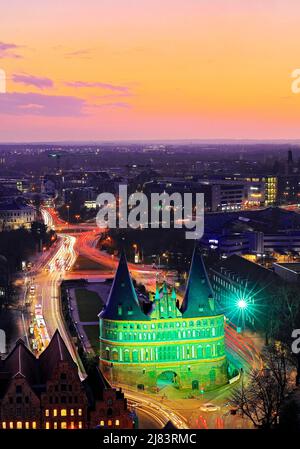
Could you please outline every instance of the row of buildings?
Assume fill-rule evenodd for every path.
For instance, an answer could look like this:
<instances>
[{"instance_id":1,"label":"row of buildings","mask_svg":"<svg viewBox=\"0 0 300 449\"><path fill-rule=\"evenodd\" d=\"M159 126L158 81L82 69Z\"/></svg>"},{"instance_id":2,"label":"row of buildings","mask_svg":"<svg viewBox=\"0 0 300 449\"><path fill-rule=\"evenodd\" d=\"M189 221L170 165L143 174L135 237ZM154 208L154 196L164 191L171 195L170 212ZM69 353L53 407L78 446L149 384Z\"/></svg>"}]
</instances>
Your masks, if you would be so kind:
<instances>
[{"instance_id":1,"label":"row of buildings","mask_svg":"<svg viewBox=\"0 0 300 449\"><path fill-rule=\"evenodd\" d=\"M145 193L180 192L178 193L192 192L205 193L205 211L210 212L226 212L291 203L296 205L300 197L300 173L293 159L291 151L289 151L287 160L284 165L284 170L278 174L278 170L263 173L262 167L258 167L257 174L238 173L234 174L224 173L220 174L209 170L198 175L191 171L183 174L174 173L174 175L166 177L159 169L154 170L150 168L146 170L135 165L135 171L117 170L112 168L106 172L93 170L79 171L66 171L62 173L44 175L41 186L41 192L51 195L57 195L64 203L75 202L89 208L96 207L96 198L99 193L104 192L118 193L119 184L127 184L130 192L136 189L141 190Z\"/></svg>"},{"instance_id":2,"label":"row of buildings","mask_svg":"<svg viewBox=\"0 0 300 449\"><path fill-rule=\"evenodd\" d=\"M237 175L233 176L227 175L220 177L193 177L193 179L181 179L170 177L166 178L158 175L149 180L143 180L138 184L133 180L125 177L115 178L108 178L96 177L97 183L91 181L91 173L87 172L82 182L82 173L79 177L80 183L76 180L62 184L60 177L59 181L56 176L46 176L42 185L42 191L50 196L59 193L63 203L77 202L86 207L96 207L96 198L99 193L104 192L116 193L120 184L127 184L129 188L140 187L146 194L151 192L160 193L165 192L169 193L176 192L182 193L187 192L205 193L205 211L210 212L224 212L270 206L278 204L298 204L300 196L300 174L284 175L280 176L270 175L245 176Z\"/></svg>"},{"instance_id":3,"label":"row of buildings","mask_svg":"<svg viewBox=\"0 0 300 449\"><path fill-rule=\"evenodd\" d=\"M224 214L207 214L205 217L205 232L201 242L201 247L208 251L213 251L217 253L222 257L227 257L233 254L244 255L252 255L261 258L276 254L276 258L299 256L300 248L300 215L296 212L273 207L261 210L236 212Z\"/></svg>"},{"instance_id":4,"label":"row of buildings","mask_svg":"<svg viewBox=\"0 0 300 449\"><path fill-rule=\"evenodd\" d=\"M99 428L133 428L133 416L127 407L127 402L121 390L113 389L98 369L94 368L82 382L78 369L58 331L57 330L48 346L39 358L35 357L22 340L18 340L15 346L5 359L0 360L0 429L76 429Z\"/></svg>"}]
</instances>

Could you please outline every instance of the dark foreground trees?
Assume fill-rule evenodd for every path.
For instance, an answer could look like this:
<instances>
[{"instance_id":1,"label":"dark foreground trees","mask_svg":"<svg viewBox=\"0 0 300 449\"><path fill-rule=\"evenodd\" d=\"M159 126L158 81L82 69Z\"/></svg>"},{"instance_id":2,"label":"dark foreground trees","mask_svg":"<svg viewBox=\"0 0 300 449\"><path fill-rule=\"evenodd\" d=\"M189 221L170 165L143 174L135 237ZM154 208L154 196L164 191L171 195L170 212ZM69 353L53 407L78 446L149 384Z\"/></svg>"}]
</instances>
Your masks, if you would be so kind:
<instances>
[{"instance_id":1,"label":"dark foreground trees","mask_svg":"<svg viewBox=\"0 0 300 449\"><path fill-rule=\"evenodd\" d=\"M241 411L243 415L249 418L256 428L268 429L276 426L278 423L279 412L286 397L292 389L294 385L294 380L293 371L294 363L291 357L288 349L279 343L274 343L266 348L262 355L262 361L263 365L261 369L253 369L242 381L241 386L234 391L231 401L231 404Z\"/></svg>"}]
</instances>

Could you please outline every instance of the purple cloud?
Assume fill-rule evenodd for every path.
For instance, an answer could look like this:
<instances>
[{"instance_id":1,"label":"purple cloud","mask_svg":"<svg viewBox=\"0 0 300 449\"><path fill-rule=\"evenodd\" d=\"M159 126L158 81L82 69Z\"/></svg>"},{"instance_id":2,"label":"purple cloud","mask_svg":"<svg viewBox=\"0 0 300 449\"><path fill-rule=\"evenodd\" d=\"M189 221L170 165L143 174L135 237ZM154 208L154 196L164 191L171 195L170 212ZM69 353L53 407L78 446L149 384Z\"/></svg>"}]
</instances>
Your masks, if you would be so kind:
<instances>
[{"instance_id":1,"label":"purple cloud","mask_svg":"<svg viewBox=\"0 0 300 449\"><path fill-rule=\"evenodd\" d=\"M15 92L11 93L0 94L0 114L9 115L27 115L60 117L73 116L81 116L86 114L87 103L81 98L70 96L58 96L33 93L18 93Z\"/></svg>"},{"instance_id":2,"label":"purple cloud","mask_svg":"<svg viewBox=\"0 0 300 449\"><path fill-rule=\"evenodd\" d=\"M16 83L20 83L25 85L32 86L39 88L39 89L50 88L54 87L54 84L52 80L48 78L42 77L38 77L33 75L27 74L23 73L25 74L15 74L12 76L12 80Z\"/></svg>"},{"instance_id":3,"label":"purple cloud","mask_svg":"<svg viewBox=\"0 0 300 449\"><path fill-rule=\"evenodd\" d=\"M16 44L0 42L0 59L9 58L13 58L18 59L22 57L14 51L20 48L20 46L16 45Z\"/></svg>"},{"instance_id":4,"label":"purple cloud","mask_svg":"<svg viewBox=\"0 0 300 449\"><path fill-rule=\"evenodd\" d=\"M125 86L116 85L108 83L98 82L94 82L76 81L73 81L69 82L65 82L65 85L70 87L81 88L99 88L116 92L125 93L129 93L129 87Z\"/></svg>"}]
</instances>

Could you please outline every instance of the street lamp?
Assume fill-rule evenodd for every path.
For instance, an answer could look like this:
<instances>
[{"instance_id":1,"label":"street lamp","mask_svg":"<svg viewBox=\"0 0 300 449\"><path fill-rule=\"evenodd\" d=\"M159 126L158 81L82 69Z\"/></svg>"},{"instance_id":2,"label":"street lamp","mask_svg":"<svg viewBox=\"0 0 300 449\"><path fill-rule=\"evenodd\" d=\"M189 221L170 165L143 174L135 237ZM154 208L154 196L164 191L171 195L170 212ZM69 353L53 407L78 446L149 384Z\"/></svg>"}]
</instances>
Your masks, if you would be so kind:
<instances>
[{"instance_id":1,"label":"street lamp","mask_svg":"<svg viewBox=\"0 0 300 449\"><path fill-rule=\"evenodd\" d=\"M138 257L138 250L137 252L138 247L137 244L134 244L132 245L134 249L134 262L137 263L139 262Z\"/></svg>"},{"instance_id":2,"label":"street lamp","mask_svg":"<svg viewBox=\"0 0 300 449\"><path fill-rule=\"evenodd\" d=\"M66 206L68 213L68 224L69 226L70 216L70 212L69 214L70 206L71 205L66 205Z\"/></svg>"},{"instance_id":3,"label":"street lamp","mask_svg":"<svg viewBox=\"0 0 300 449\"><path fill-rule=\"evenodd\" d=\"M247 301L245 299L241 299L237 301L237 305L239 309L243 310L247 308L248 306Z\"/></svg>"},{"instance_id":4,"label":"street lamp","mask_svg":"<svg viewBox=\"0 0 300 449\"><path fill-rule=\"evenodd\" d=\"M245 328L245 318L246 310L248 306L248 303L246 299L242 298L241 298L237 300L236 305L239 312L239 319L240 325L237 329L238 332L242 332L243 328Z\"/></svg>"}]
</instances>

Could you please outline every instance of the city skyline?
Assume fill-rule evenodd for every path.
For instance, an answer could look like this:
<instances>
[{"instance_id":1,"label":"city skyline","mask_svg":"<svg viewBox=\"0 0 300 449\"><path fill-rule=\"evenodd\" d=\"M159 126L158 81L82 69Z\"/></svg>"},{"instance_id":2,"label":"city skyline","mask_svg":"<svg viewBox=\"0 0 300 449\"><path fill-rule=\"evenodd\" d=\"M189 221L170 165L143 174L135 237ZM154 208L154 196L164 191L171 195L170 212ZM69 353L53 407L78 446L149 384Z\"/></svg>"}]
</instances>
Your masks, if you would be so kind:
<instances>
[{"instance_id":1,"label":"city skyline","mask_svg":"<svg viewBox=\"0 0 300 449\"><path fill-rule=\"evenodd\" d=\"M287 3L266 1L263 6L259 1L245 4L239 1L196 2L165 1L162 6L157 0L150 2L101 2L90 0L83 7L80 2L67 0L40 5L34 1L24 4L18 0L2 6L1 13L0 66L7 76L7 91L0 96L0 142L120 140L209 139L299 139L297 114L300 96L291 92L292 73L299 65L297 58L297 19L300 7L294 0Z\"/></svg>"},{"instance_id":2,"label":"city skyline","mask_svg":"<svg viewBox=\"0 0 300 449\"><path fill-rule=\"evenodd\" d=\"M297 370L300 262L300 165L298 148L285 145L251 145L246 152L243 146L220 145L217 151L213 145L106 145L107 151L100 151L99 146L60 147L24 144L6 146L0 158L0 327L6 335L0 360L1 384L0 430L23 429L121 428L150 429L168 428L191 429L283 428L290 412L285 411L285 395L298 396L300 366ZM120 221L108 229L95 222L98 195L106 191L126 206L127 214L133 210L120 193L120 186L126 184L132 192L142 191L146 198L154 193L179 196L201 192L204 196L204 235L195 241L186 240L184 230L167 223L168 204L162 205L156 228L149 226L154 218L148 216L144 226L123 228ZM93 394L88 406L76 400L76 390L94 366L97 383L89 382ZM272 371L272 389L267 389L272 413L257 412L265 403L260 397L261 377L267 387L270 383L270 374L265 365ZM53 353L63 362L70 360L76 380L67 380L65 368L57 380ZM31 389L38 394L34 402L29 403L29 389L25 389L22 375L26 375ZM286 358L280 376L272 369L273 357L277 360ZM112 397L103 405L98 376ZM271 402L279 387L278 378L283 379L284 395ZM247 405L255 392L255 407L249 412L242 398L247 394ZM55 383L54 390L47 390L47 378Z\"/></svg>"}]
</instances>

